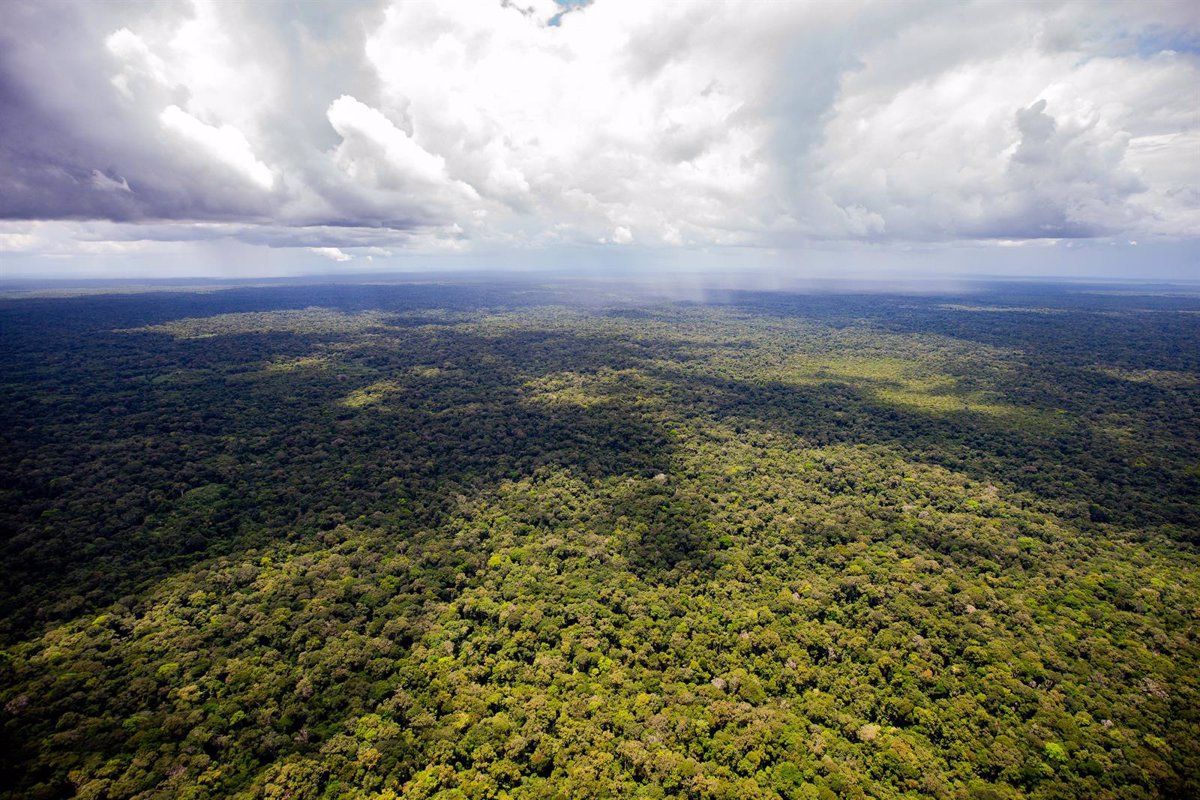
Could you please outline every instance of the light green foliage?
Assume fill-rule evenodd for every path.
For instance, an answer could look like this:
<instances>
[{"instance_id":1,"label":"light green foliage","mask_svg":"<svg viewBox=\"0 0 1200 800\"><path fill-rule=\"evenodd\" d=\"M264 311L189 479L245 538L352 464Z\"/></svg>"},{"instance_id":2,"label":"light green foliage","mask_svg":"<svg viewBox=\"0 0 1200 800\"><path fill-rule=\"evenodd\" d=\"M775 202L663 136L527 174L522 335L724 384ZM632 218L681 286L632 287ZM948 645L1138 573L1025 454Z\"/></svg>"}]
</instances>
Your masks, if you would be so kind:
<instances>
[{"instance_id":1,"label":"light green foliage","mask_svg":"<svg viewBox=\"0 0 1200 800\"><path fill-rule=\"evenodd\" d=\"M351 408L357 409L378 404L387 399L389 396L403 391L403 387L395 381L378 381L364 387L354 390L341 401L342 405Z\"/></svg>"},{"instance_id":2,"label":"light green foliage","mask_svg":"<svg viewBox=\"0 0 1200 800\"><path fill-rule=\"evenodd\" d=\"M281 310L219 314L207 317L183 318L166 323L119 330L130 333L165 333L179 339L199 339L220 336L271 333L321 334L348 333L359 334L376 329L386 328L387 316L377 311L352 313L317 307L311 307L301 310ZM313 362L307 358L290 362L295 366L310 366Z\"/></svg>"},{"instance_id":3,"label":"light green foliage","mask_svg":"<svg viewBox=\"0 0 1200 800\"><path fill-rule=\"evenodd\" d=\"M935 414L943 414L952 412L983 414L1026 424L1037 422L1037 417L1014 405L996 402L984 391L963 390L955 377L942 373L930 372L918 362L885 357L867 358L849 356L839 359L816 361L804 359L787 366L782 374L785 380L802 384L820 384L826 382L841 382L861 387L883 402Z\"/></svg>"}]
</instances>

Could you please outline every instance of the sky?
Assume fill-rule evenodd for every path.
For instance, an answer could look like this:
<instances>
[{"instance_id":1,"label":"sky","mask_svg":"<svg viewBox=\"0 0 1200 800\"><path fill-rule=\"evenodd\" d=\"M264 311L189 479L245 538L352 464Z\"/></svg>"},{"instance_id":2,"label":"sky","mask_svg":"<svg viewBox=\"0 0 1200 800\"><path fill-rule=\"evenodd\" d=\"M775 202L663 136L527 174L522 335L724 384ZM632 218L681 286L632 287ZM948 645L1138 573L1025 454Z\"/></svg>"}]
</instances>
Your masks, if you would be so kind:
<instances>
[{"instance_id":1,"label":"sky","mask_svg":"<svg viewBox=\"0 0 1200 800\"><path fill-rule=\"evenodd\" d=\"M953 2L920 0L696 2L501 0L127 1L2 0L0 34L0 277L238 277L454 269L564 269L600 273L746 269L791 275L933 273L1200 279L1200 2Z\"/></svg>"}]
</instances>

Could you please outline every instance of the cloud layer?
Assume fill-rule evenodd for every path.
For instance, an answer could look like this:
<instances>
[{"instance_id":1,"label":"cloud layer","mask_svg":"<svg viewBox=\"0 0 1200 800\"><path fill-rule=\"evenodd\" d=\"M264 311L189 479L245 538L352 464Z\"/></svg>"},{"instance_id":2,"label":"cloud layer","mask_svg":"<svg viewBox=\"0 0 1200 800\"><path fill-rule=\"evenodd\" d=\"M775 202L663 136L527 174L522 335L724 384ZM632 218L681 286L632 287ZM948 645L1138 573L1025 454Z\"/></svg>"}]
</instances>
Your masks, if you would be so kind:
<instances>
[{"instance_id":1,"label":"cloud layer","mask_svg":"<svg viewBox=\"0 0 1200 800\"><path fill-rule=\"evenodd\" d=\"M223 239L294 249L331 265L380 252L509 252L561 247L601 247L617 255L630 249L797 248L825 242L891 245L1112 238L1200 239L1200 16L1192 3L836 3L652 3L599 0L583 6L528 0L439 3L76 3L18 0L8 3L0 43L0 220L0 251L57 255L162 242Z\"/></svg>"}]
</instances>

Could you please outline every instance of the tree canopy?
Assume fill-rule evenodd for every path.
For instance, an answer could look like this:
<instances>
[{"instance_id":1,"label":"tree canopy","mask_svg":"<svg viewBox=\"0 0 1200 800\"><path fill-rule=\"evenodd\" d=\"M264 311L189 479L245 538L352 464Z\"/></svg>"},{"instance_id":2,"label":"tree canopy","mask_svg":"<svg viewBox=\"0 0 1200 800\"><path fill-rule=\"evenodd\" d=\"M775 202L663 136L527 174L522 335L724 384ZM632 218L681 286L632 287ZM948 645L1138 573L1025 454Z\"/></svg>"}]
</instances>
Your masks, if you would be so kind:
<instances>
[{"instance_id":1,"label":"tree canopy","mask_svg":"<svg viewBox=\"0 0 1200 800\"><path fill-rule=\"evenodd\" d=\"M0 585L0 796L18 798L627 798L1150 798L1200 795L1200 297L1005 285L962 296L727 293L707 303L658 302L600 285L480 282L257 288L0 300L0 525L4 578Z\"/></svg>"}]
</instances>

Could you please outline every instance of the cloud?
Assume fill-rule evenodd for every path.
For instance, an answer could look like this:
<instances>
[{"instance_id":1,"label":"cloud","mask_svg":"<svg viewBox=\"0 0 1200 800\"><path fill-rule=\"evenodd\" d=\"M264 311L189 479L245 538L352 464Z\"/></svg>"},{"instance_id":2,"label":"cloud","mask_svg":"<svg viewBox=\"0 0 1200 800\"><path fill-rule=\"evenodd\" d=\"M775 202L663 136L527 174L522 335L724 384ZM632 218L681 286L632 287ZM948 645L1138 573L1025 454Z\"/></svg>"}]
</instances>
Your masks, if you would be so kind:
<instances>
[{"instance_id":1,"label":"cloud","mask_svg":"<svg viewBox=\"0 0 1200 800\"><path fill-rule=\"evenodd\" d=\"M135 98L130 83L144 76L163 86L170 86L171 82L165 62L152 51L141 37L126 28L120 28L105 39L106 48L126 66L111 78L112 85L128 100Z\"/></svg>"},{"instance_id":2,"label":"cloud","mask_svg":"<svg viewBox=\"0 0 1200 800\"><path fill-rule=\"evenodd\" d=\"M309 249L310 252L319 255L337 262L344 262L352 260L354 258L337 247L314 247Z\"/></svg>"},{"instance_id":3,"label":"cloud","mask_svg":"<svg viewBox=\"0 0 1200 800\"><path fill-rule=\"evenodd\" d=\"M449 172L500 205L481 234L507 235L532 244L559 241L594 241L620 226L639 234L672 226L699 240L717 241L737 229L761 229L757 203L731 202L766 192L770 170L760 153L769 131L765 121L745 112L762 101L773 64L760 51L762 41L777 42L778 7L764 3L757 15L733 5L699 6L600 2L562 17L560 26L550 26L537 12L522 14L500 4L393 5L366 44L366 54L380 81L382 108L407 122L417 142L445 157Z\"/></svg>"},{"instance_id":4,"label":"cloud","mask_svg":"<svg viewBox=\"0 0 1200 800\"><path fill-rule=\"evenodd\" d=\"M63 235L81 235L80 220L120 242L227 239L279 248L385 248L399 252L536 252L565 247L611 247L613 252L717 248L788 250L828 241L870 245L1104 237L1200 237L1200 17L1189 3L1094 4L1068 1L1028 5L856 2L821 4L738 2L685 4L600 0L567 10L551 2L315 2L296 7L189 0L150 4L75 4L53 0L11 0L0 42L0 219L62 222ZM12 233L10 248L39 246Z\"/></svg>"},{"instance_id":5,"label":"cloud","mask_svg":"<svg viewBox=\"0 0 1200 800\"><path fill-rule=\"evenodd\" d=\"M130 193L132 192L125 177L119 180L110 177L98 170L92 170L91 181L93 187L102 191L120 191Z\"/></svg>"},{"instance_id":6,"label":"cloud","mask_svg":"<svg viewBox=\"0 0 1200 800\"><path fill-rule=\"evenodd\" d=\"M914 71L898 62L912 57L884 48L858 73L848 76L829 117L821 144L808 156L809 173L815 181L813 234L838 236L838 211L853 219L844 223L851 235L905 239L992 238L1105 235L1124 230L1177 235L1187 229L1166 199L1183 185L1178 176L1153 174L1129 155L1168 129L1190 129L1200 122L1200 106L1164 115L1160 107L1171 92L1188 93L1187 84L1200 85L1200 70L1194 57L1165 53L1156 58L1081 58L1080 52L1046 53L1033 42L1025 48L980 53L951 69L917 73L899 86L894 74ZM1196 155L1172 145L1173 157L1194 170Z\"/></svg>"},{"instance_id":7,"label":"cloud","mask_svg":"<svg viewBox=\"0 0 1200 800\"><path fill-rule=\"evenodd\" d=\"M473 188L464 182L452 179L447 173L445 159L426 150L379 111L348 95L342 95L331 104L327 112L329 123L343 140L332 152L332 160L348 182L364 197L389 213L430 222L451 218L472 206L480 197Z\"/></svg>"},{"instance_id":8,"label":"cloud","mask_svg":"<svg viewBox=\"0 0 1200 800\"><path fill-rule=\"evenodd\" d=\"M266 191L274 185L274 177L270 169L255 157L248 140L240 130L228 124L218 127L204 123L174 104L164 109L160 116L163 126L195 144L214 159L225 164Z\"/></svg>"},{"instance_id":9,"label":"cloud","mask_svg":"<svg viewBox=\"0 0 1200 800\"><path fill-rule=\"evenodd\" d=\"M7 253L23 253L35 251L39 244L39 237L33 229L35 224L25 223L15 226L11 223L0 225L0 254Z\"/></svg>"},{"instance_id":10,"label":"cloud","mask_svg":"<svg viewBox=\"0 0 1200 800\"><path fill-rule=\"evenodd\" d=\"M633 242L634 238L630 228L623 226L619 226L612 232L611 241L617 244L628 244Z\"/></svg>"}]
</instances>

